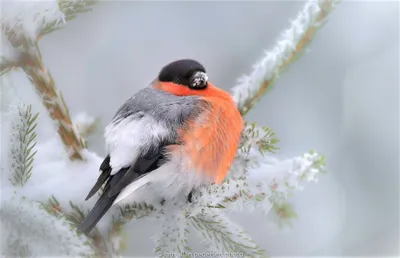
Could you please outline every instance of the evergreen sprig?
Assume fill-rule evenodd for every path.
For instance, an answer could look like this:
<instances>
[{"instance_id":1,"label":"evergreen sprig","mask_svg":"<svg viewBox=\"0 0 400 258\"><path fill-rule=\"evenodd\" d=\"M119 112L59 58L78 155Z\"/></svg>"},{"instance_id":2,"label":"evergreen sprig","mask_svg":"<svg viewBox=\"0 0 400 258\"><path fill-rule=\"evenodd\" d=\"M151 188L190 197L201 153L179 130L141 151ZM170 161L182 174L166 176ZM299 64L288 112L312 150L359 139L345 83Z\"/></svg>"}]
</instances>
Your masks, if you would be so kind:
<instances>
[{"instance_id":1,"label":"evergreen sprig","mask_svg":"<svg viewBox=\"0 0 400 258\"><path fill-rule=\"evenodd\" d=\"M71 227L71 230L75 230L83 220L87 214L80 208L77 205L70 201L70 207L73 211L68 211L62 208L58 200L53 196L51 196L46 203L41 203L42 210L43 209L50 214L58 218L64 218L68 222ZM109 257L109 250L104 238L101 234L98 228L94 228L92 232L87 236L90 241L85 244L91 246L95 253L95 257Z\"/></svg>"},{"instance_id":2,"label":"evergreen sprig","mask_svg":"<svg viewBox=\"0 0 400 258\"><path fill-rule=\"evenodd\" d=\"M30 105L21 104L18 108L18 118L16 122L12 125L13 132L13 136L11 140L11 148L10 152L11 156L11 167L10 167L12 174L10 178L11 183L15 186L24 186L31 176L35 156L37 152L35 148L36 144L36 134L35 130L37 126L37 120L39 113L32 113L32 106Z\"/></svg>"},{"instance_id":3,"label":"evergreen sprig","mask_svg":"<svg viewBox=\"0 0 400 258\"><path fill-rule=\"evenodd\" d=\"M195 217L191 217L191 223L194 228L202 235L205 240L212 242L214 246L217 246L219 250L225 250L225 252L229 252L238 256L247 257L268 257L265 251L261 248L241 230L237 228L221 215L214 214L213 216L207 215L199 215Z\"/></svg>"},{"instance_id":4,"label":"evergreen sprig","mask_svg":"<svg viewBox=\"0 0 400 258\"><path fill-rule=\"evenodd\" d=\"M88 12L92 10L91 6L95 4L96 2L97 1L81 0L60 0L58 1L59 9L64 13L65 17L64 20L69 21L75 18L78 14ZM55 20L49 23L44 22L45 25L43 29L40 33L38 37L39 40L43 35L44 35L60 29L62 28L60 21Z\"/></svg>"},{"instance_id":5,"label":"evergreen sprig","mask_svg":"<svg viewBox=\"0 0 400 258\"><path fill-rule=\"evenodd\" d=\"M269 128L264 126L259 128L256 123L249 124L248 122L245 122L245 128L242 134L240 149L243 153L249 154L250 150L255 147L257 148L259 152L263 155L268 152L275 154L275 151L280 149L276 145L280 142L273 131Z\"/></svg>"},{"instance_id":6,"label":"evergreen sprig","mask_svg":"<svg viewBox=\"0 0 400 258\"><path fill-rule=\"evenodd\" d=\"M277 223L280 228L284 227L285 226L292 226L292 222L293 220L298 218L298 216L292 204L288 202L275 202L277 203L273 203L272 210L275 214L277 217Z\"/></svg>"},{"instance_id":7,"label":"evergreen sprig","mask_svg":"<svg viewBox=\"0 0 400 258\"><path fill-rule=\"evenodd\" d=\"M154 211L154 207L145 203L134 203L136 204L127 205L120 209L120 213L117 219L113 218L110 228L108 238L105 238L100 232L96 226L88 237L90 240L89 245L96 251L96 257L109 257L111 253L121 251L112 249L112 246L108 246L107 243L111 243L112 238L119 237L122 233L122 229L125 224L134 218L137 219L148 215ZM77 205L70 201L70 206L73 211L67 211L62 208L58 200L53 195L47 202L42 204L42 208L50 214L57 217L64 217L71 226L71 230L75 230L85 218L87 214Z\"/></svg>"}]
</instances>

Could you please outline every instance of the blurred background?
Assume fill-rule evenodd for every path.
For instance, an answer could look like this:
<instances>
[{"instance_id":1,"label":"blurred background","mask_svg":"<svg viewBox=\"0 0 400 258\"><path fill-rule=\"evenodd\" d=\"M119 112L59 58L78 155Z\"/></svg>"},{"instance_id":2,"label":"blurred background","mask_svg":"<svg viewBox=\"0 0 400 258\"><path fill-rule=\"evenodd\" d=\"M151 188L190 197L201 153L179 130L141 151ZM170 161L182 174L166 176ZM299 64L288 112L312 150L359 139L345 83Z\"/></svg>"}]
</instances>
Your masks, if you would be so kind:
<instances>
[{"instance_id":1,"label":"blurred background","mask_svg":"<svg viewBox=\"0 0 400 258\"><path fill-rule=\"evenodd\" d=\"M272 127L280 140L278 156L283 158L300 155L313 148L327 156L329 174L320 176L318 184L310 183L291 200L299 216L291 228L280 229L269 224L267 219L257 212L232 215L232 219L244 227L255 240L273 256L399 256L399 174L398 158L399 128L399 2L378 2L344 1L331 14L328 22L318 33L306 53L283 74L274 87L248 115L245 120ZM234 86L238 77L251 71L251 65L259 59L265 50L271 48L282 31L287 28L304 5L303 1L227 2L145 2L113 1L94 5L94 11L80 15L63 29L45 36L40 42L45 65L49 68L73 115L83 112L101 119L101 129L89 138L89 148L104 155L102 129L110 120L120 105L131 95L152 81L163 65L178 58L195 58L207 68L210 78L217 86L228 89ZM127 256L150 256L155 243L150 239L158 229L154 222L138 221L130 224L129 230L136 233L128 242ZM190 241L195 250L203 250L195 236ZM21 90L27 96L34 97L33 88Z\"/></svg>"}]
</instances>

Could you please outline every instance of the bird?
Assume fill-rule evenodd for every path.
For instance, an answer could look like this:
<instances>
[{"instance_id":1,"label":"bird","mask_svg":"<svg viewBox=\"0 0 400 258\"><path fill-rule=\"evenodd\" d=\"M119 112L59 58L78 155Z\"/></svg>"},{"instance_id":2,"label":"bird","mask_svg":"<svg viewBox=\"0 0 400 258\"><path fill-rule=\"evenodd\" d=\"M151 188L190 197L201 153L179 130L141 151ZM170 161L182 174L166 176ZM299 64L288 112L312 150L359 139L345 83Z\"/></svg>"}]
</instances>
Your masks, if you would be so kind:
<instances>
[{"instance_id":1,"label":"bird","mask_svg":"<svg viewBox=\"0 0 400 258\"><path fill-rule=\"evenodd\" d=\"M107 153L99 168L100 175L85 200L89 199L104 186L103 190L98 200L78 227L78 231L88 235L91 231L111 207L116 204L122 205L140 200L149 201L155 200L162 203L179 199L183 196L190 202L193 191L204 185L221 184L226 179L239 147L244 122L231 94L215 86L209 79L205 68L200 62L193 59L178 59L167 64L160 70L158 76L149 84L131 96L118 110L104 131L104 136Z\"/></svg>"}]
</instances>

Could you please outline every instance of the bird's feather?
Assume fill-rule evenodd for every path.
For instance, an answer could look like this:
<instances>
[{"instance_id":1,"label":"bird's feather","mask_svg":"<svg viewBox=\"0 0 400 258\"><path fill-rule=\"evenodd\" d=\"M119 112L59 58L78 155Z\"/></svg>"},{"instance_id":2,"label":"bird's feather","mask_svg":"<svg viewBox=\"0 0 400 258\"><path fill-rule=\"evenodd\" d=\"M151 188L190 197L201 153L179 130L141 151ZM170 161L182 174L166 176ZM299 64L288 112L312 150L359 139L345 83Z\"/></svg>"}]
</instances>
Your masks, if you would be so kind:
<instances>
[{"instance_id":1,"label":"bird's feather","mask_svg":"<svg viewBox=\"0 0 400 258\"><path fill-rule=\"evenodd\" d=\"M100 168L102 172L86 198L90 198L105 184L104 192L79 227L78 230L85 233L89 233L112 205L123 199L141 187L152 181L156 177L155 173L162 164L167 161L163 148L172 144L180 144L178 136L179 128L183 128L186 122L198 116L203 110L205 102L196 96L187 96L181 97L149 87L138 92L122 105L114 117L111 123L106 127L105 134L106 145L109 153L103 162Z\"/></svg>"},{"instance_id":2,"label":"bird's feather","mask_svg":"<svg viewBox=\"0 0 400 258\"><path fill-rule=\"evenodd\" d=\"M111 172L111 168L109 164L110 160L110 156L108 154L107 156L102 163L100 167L101 174L99 176L97 181L90 191L85 199L86 200L90 199L101 187L107 180L109 177Z\"/></svg>"},{"instance_id":3,"label":"bird's feather","mask_svg":"<svg viewBox=\"0 0 400 258\"><path fill-rule=\"evenodd\" d=\"M163 151L164 146L165 142L155 151L153 147L151 156L148 154L138 158L133 166L124 168L119 171L115 175L111 175L111 167L104 164L110 160L108 155L100 167L107 168L108 166L108 170L103 171L95 185L90 192L87 199L94 195L99 189L98 185L103 181L107 181L105 187L104 191L92 209L78 228L78 230L86 234L90 232L109 209L111 207L121 191L128 185L136 181L141 182L141 178L146 178L144 177L160 166L165 159Z\"/></svg>"},{"instance_id":4,"label":"bird's feather","mask_svg":"<svg viewBox=\"0 0 400 258\"><path fill-rule=\"evenodd\" d=\"M110 197L120 193L123 189L134 181L138 181L141 178L145 176L151 171L155 169L161 165L156 163L161 161L163 157L163 155L160 150L160 152L153 156L154 157L146 158L140 158L140 160L136 162L134 166L131 166L130 170L132 170L132 172L128 171L120 181L112 188L108 194L109 198Z\"/></svg>"},{"instance_id":5,"label":"bird's feather","mask_svg":"<svg viewBox=\"0 0 400 258\"><path fill-rule=\"evenodd\" d=\"M106 128L104 136L107 148L111 158L110 165L112 168L111 175L115 174L119 170L124 167L130 166L135 160L139 156L153 146L157 146L159 141L168 140L175 140L177 137L177 131L189 118L198 116L202 109L203 101L198 97L187 96L183 97L176 96L172 94L152 88L145 88L138 92L122 105L114 117L112 121Z\"/></svg>"},{"instance_id":6,"label":"bird's feather","mask_svg":"<svg viewBox=\"0 0 400 258\"><path fill-rule=\"evenodd\" d=\"M103 193L95 204L94 206L81 223L78 227L77 230L85 234L89 234L99 221L109 209L112 205L117 196L108 197L109 190L125 175L129 168L124 168L115 175L109 177L104 189Z\"/></svg>"}]
</instances>

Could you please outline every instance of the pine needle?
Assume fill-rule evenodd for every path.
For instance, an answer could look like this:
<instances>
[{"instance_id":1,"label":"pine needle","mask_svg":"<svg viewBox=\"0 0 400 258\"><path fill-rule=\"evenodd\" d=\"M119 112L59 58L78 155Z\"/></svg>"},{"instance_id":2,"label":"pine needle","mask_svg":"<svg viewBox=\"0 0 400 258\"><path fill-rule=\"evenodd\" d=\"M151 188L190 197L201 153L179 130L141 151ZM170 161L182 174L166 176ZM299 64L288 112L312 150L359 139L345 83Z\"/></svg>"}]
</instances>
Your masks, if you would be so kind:
<instances>
[{"instance_id":1,"label":"pine needle","mask_svg":"<svg viewBox=\"0 0 400 258\"><path fill-rule=\"evenodd\" d=\"M11 156L11 165L10 169L12 174L10 178L10 182L15 186L24 186L31 176L35 156L37 152L36 147L36 136L35 130L37 126L37 120L39 113L32 114L32 105L27 105L21 104L18 108L18 119L14 122L13 127L13 134L11 140L11 148L10 152Z\"/></svg>"},{"instance_id":2,"label":"pine needle","mask_svg":"<svg viewBox=\"0 0 400 258\"><path fill-rule=\"evenodd\" d=\"M70 201L70 206L73 211L68 211L62 208L58 200L53 196L46 202L41 204L41 207L47 212L52 215L59 218L64 217L71 227L71 230L75 230L84 219L87 214L80 208L77 205ZM107 245L105 239L97 228L94 228L92 232L87 236L90 241L86 244L90 245L95 252L97 257L109 257L110 250L109 250Z\"/></svg>"},{"instance_id":3,"label":"pine needle","mask_svg":"<svg viewBox=\"0 0 400 258\"><path fill-rule=\"evenodd\" d=\"M58 1L59 9L65 14L64 21L69 21L75 18L76 18L77 14L88 12L92 10L93 9L89 6L95 5L96 1L80 0L60 0ZM40 40L43 35L48 34L54 31L58 30L62 28L63 23L59 21L53 21L53 22L45 24L44 28L43 29L39 34L37 39Z\"/></svg>"},{"instance_id":4,"label":"pine needle","mask_svg":"<svg viewBox=\"0 0 400 258\"><path fill-rule=\"evenodd\" d=\"M246 233L224 216L221 214L209 212L209 213L192 217L190 221L192 225L203 237L206 242L212 243L212 246L219 251L223 251L223 253L229 253L233 256L246 257L268 257L265 251L258 246Z\"/></svg>"},{"instance_id":5,"label":"pine needle","mask_svg":"<svg viewBox=\"0 0 400 258\"><path fill-rule=\"evenodd\" d=\"M248 154L252 148L256 147L261 154L263 155L267 152L275 154L275 151L280 149L276 146L279 142L279 140L271 129L267 127L257 127L257 123L252 123L250 126L246 121L245 128L242 134L241 144L240 145L240 149L243 153Z\"/></svg>"}]
</instances>

